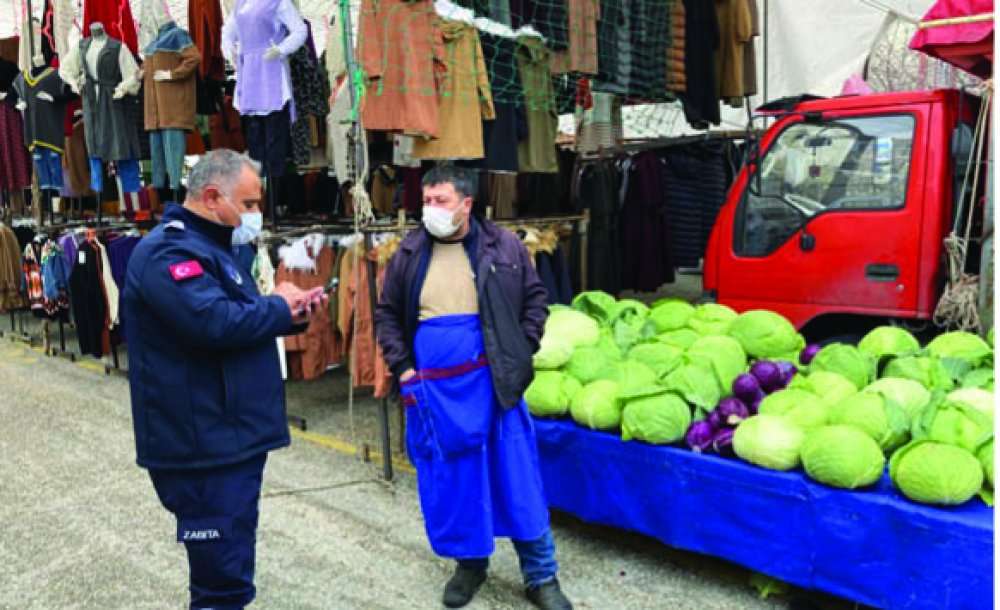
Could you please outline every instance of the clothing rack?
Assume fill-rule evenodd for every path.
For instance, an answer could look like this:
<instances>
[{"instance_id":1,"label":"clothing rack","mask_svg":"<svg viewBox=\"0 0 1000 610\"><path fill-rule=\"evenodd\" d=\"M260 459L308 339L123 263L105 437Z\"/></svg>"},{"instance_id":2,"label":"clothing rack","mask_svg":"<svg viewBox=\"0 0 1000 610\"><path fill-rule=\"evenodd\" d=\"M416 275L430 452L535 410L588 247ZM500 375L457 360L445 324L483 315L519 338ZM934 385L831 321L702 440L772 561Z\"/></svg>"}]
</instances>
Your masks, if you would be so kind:
<instances>
[{"instance_id":1,"label":"clothing rack","mask_svg":"<svg viewBox=\"0 0 1000 610\"><path fill-rule=\"evenodd\" d=\"M761 135L761 130L727 130L725 131L711 131L698 135L632 140L626 141L617 146L610 148L604 148L595 153L580 153L579 159L585 161L609 159L622 154L647 151L704 142L742 140Z\"/></svg>"}]
</instances>

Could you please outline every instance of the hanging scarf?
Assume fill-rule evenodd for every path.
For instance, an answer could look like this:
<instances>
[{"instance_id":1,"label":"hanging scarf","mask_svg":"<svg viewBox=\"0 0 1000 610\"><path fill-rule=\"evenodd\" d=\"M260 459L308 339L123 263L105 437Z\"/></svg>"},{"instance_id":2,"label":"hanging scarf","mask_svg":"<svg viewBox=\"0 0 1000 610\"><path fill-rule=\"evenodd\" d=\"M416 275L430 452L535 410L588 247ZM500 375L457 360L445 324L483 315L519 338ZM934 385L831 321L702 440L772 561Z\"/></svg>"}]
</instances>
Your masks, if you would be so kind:
<instances>
[{"instance_id":1,"label":"hanging scarf","mask_svg":"<svg viewBox=\"0 0 1000 610\"><path fill-rule=\"evenodd\" d=\"M147 58L158 51L173 52L180 52L194 44L192 39L189 33L178 26L172 20L160 27L156 39L146 47L145 52Z\"/></svg>"}]
</instances>

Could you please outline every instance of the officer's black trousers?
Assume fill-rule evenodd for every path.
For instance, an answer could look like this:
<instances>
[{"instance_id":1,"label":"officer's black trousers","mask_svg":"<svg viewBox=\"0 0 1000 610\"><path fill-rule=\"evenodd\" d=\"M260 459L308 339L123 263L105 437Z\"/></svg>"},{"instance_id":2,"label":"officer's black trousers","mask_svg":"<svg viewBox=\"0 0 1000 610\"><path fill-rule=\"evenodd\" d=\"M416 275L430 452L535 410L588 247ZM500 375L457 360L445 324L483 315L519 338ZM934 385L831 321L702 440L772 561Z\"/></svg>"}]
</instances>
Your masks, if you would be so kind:
<instances>
[{"instance_id":1,"label":"officer's black trousers","mask_svg":"<svg viewBox=\"0 0 1000 610\"><path fill-rule=\"evenodd\" d=\"M190 567L191 609L240 610L254 599L255 539L258 520L258 507L266 452L242 463L209 469L185 470L150 470L151 479L161 502L177 519L177 541L185 543Z\"/></svg>"}]
</instances>

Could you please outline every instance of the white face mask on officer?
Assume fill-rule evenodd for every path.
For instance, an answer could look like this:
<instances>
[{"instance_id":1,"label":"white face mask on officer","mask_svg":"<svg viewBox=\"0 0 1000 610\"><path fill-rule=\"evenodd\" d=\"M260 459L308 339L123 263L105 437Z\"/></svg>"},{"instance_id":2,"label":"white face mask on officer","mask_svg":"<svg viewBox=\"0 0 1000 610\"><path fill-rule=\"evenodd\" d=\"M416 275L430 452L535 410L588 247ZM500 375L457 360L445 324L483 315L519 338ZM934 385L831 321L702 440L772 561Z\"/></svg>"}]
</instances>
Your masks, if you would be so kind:
<instances>
[{"instance_id":1,"label":"white face mask on officer","mask_svg":"<svg viewBox=\"0 0 1000 610\"><path fill-rule=\"evenodd\" d=\"M424 205L422 211L422 221L425 227L430 234L440 239L448 238L458 232L461 227L460 223L456 225L455 220L457 210L451 210L438 206Z\"/></svg>"},{"instance_id":2,"label":"white face mask on officer","mask_svg":"<svg viewBox=\"0 0 1000 610\"><path fill-rule=\"evenodd\" d=\"M232 235L232 245L242 245L249 244L256 240L263 228L263 214L260 212L248 212L240 214L241 224L234 228Z\"/></svg>"}]
</instances>

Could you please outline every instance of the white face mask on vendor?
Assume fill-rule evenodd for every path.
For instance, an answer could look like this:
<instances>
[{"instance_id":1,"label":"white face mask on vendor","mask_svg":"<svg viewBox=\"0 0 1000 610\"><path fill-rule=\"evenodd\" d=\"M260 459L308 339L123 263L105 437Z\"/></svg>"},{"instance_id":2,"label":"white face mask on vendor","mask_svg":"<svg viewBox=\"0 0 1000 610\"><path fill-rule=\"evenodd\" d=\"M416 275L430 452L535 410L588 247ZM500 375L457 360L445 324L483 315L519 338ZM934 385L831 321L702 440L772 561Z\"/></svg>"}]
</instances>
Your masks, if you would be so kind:
<instances>
[{"instance_id":1,"label":"white face mask on vendor","mask_svg":"<svg viewBox=\"0 0 1000 610\"><path fill-rule=\"evenodd\" d=\"M430 234L440 239L445 239L457 233L462 224L455 225L455 221L456 211L434 206L424 205L422 212L422 221L425 227Z\"/></svg>"}]
</instances>

